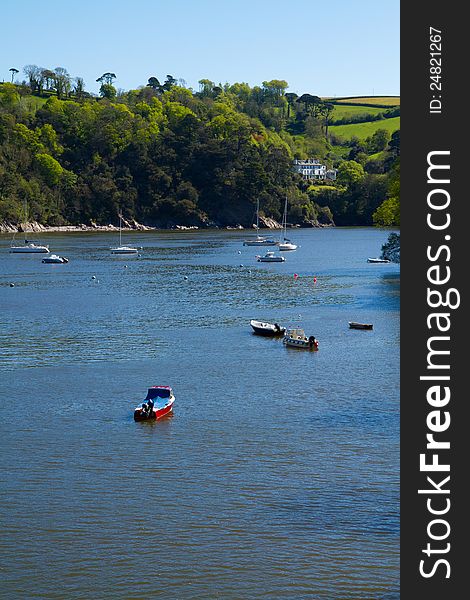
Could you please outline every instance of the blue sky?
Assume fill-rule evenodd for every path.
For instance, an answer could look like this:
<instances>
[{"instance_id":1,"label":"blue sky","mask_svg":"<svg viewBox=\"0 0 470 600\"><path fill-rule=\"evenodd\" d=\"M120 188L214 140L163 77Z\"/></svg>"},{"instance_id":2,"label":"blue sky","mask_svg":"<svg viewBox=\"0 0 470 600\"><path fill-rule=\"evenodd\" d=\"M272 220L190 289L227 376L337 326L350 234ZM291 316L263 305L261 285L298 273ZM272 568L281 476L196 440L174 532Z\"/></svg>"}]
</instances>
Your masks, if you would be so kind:
<instances>
[{"instance_id":1,"label":"blue sky","mask_svg":"<svg viewBox=\"0 0 470 600\"><path fill-rule=\"evenodd\" d=\"M126 90L145 85L150 76L156 76L162 83L168 73L184 80L188 86L198 90L198 80L206 78L218 83L246 82L253 86L272 79L285 79L289 84L289 91L327 96L370 95L399 95L399 0L341 0L297 2L274 0L78 0L71 2L64 0L23 0L3 4L0 43L0 80L10 80L10 67L19 69L18 79L25 78L22 72L24 65L33 64L46 68L65 67L72 77L83 76L88 91L98 92L97 76L109 71L117 75L115 86Z\"/></svg>"}]
</instances>

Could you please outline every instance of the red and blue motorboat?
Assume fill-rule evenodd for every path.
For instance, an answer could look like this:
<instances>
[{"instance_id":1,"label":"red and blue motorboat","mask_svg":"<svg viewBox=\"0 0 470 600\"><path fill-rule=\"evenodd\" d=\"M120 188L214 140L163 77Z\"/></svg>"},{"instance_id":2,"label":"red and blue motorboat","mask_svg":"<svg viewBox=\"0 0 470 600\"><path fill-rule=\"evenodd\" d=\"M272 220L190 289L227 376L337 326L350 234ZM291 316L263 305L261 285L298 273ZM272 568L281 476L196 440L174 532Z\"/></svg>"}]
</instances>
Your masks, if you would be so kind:
<instances>
[{"instance_id":1,"label":"red and blue motorboat","mask_svg":"<svg viewBox=\"0 0 470 600\"><path fill-rule=\"evenodd\" d=\"M148 389L147 396L141 405L137 406L134 411L134 421L154 420L158 420L172 413L175 398L171 387L167 386L153 386Z\"/></svg>"}]
</instances>

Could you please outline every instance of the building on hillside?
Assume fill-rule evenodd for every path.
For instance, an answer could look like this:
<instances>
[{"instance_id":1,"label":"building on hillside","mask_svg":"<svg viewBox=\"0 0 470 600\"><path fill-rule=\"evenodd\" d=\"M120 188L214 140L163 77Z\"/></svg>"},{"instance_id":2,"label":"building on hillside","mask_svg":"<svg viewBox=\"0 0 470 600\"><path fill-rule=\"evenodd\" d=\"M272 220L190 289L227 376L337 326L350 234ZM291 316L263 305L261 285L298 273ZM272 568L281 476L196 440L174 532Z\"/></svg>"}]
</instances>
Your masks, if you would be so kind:
<instances>
[{"instance_id":1,"label":"building on hillside","mask_svg":"<svg viewBox=\"0 0 470 600\"><path fill-rule=\"evenodd\" d=\"M337 171L334 169L329 169L317 159L310 159L300 160L296 159L294 162L294 170L302 176L304 180L335 180Z\"/></svg>"}]
</instances>

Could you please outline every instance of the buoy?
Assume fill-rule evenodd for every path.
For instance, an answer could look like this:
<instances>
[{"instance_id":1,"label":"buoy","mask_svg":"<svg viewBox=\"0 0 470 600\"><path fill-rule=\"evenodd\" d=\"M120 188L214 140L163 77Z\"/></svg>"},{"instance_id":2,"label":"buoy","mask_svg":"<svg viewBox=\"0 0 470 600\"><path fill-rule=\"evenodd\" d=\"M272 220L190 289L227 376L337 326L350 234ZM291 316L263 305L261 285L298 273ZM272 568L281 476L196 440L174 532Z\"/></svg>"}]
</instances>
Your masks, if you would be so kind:
<instances>
[{"instance_id":1,"label":"buoy","mask_svg":"<svg viewBox=\"0 0 470 600\"><path fill-rule=\"evenodd\" d=\"M249 270L248 273L251 274L251 270Z\"/></svg>"},{"instance_id":2,"label":"buoy","mask_svg":"<svg viewBox=\"0 0 470 600\"><path fill-rule=\"evenodd\" d=\"M188 277L186 276L184 276L184 280L188 280Z\"/></svg>"},{"instance_id":3,"label":"buoy","mask_svg":"<svg viewBox=\"0 0 470 600\"><path fill-rule=\"evenodd\" d=\"M241 264L240 263L240 267L243 267L245 265Z\"/></svg>"},{"instance_id":4,"label":"buoy","mask_svg":"<svg viewBox=\"0 0 470 600\"><path fill-rule=\"evenodd\" d=\"M124 265L124 268L128 268L128 265Z\"/></svg>"},{"instance_id":5,"label":"buoy","mask_svg":"<svg viewBox=\"0 0 470 600\"><path fill-rule=\"evenodd\" d=\"M93 275L91 279L94 280L97 278Z\"/></svg>"},{"instance_id":6,"label":"buoy","mask_svg":"<svg viewBox=\"0 0 470 600\"><path fill-rule=\"evenodd\" d=\"M298 274L296 273L294 273L294 279L296 280L298 278Z\"/></svg>"},{"instance_id":7,"label":"buoy","mask_svg":"<svg viewBox=\"0 0 470 600\"><path fill-rule=\"evenodd\" d=\"M9 287L13 287L16 285L13 283L8 284L11 286Z\"/></svg>"},{"instance_id":8,"label":"buoy","mask_svg":"<svg viewBox=\"0 0 470 600\"><path fill-rule=\"evenodd\" d=\"M241 251L238 251L238 254L241 254Z\"/></svg>"},{"instance_id":9,"label":"buoy","mask_svg":"<svg viewBox=\"0 0 470 600\"><path fill-rule=\"evenodd\" d=\"M315 276L313 279L314 284L315 283L317 282L317 278Z\"/></svg>"}]
</instances>

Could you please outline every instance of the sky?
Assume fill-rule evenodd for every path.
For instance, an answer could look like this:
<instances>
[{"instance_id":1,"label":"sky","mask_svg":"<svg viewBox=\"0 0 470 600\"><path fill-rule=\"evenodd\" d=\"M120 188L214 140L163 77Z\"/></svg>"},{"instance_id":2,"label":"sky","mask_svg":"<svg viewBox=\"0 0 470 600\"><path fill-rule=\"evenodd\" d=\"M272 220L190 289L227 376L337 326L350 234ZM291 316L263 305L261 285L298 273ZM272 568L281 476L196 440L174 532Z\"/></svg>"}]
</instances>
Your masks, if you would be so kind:
<instances>
[{"instance_id":1,"label":"sky","mask_svg":"<svg viewBox=\"0 0 470 600\"><path fill-rule=\"evenodd\" d=\"M185 81L186 86L198 91L200 79L209 79L217 84L245 82L252 86L274 79L282 79L288 82L290 91L328 97L400 94L399 0L314 0L292 2L277 0L131 0L23 0L2 3L0 46L0 81L11 81L10 67L18 69L17 80L25 79L23 69L28 63L51 69L64 66L72 77L83 77L86 91L97 93L100 85L95 80L106 72L116 73L115 88L134 89L146 84L150 76L156 76L162 84L168 74Z\"/></svg>"}]
</instances>

